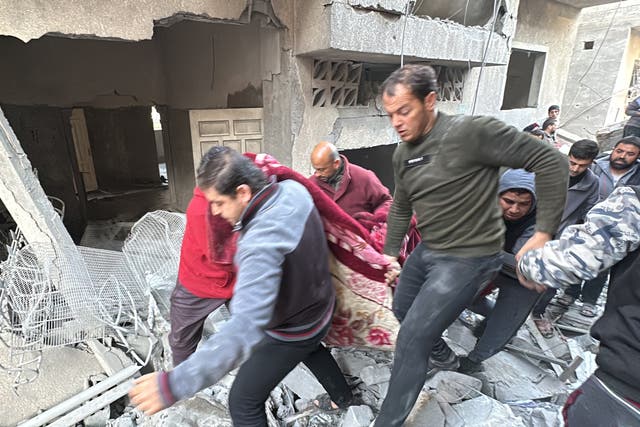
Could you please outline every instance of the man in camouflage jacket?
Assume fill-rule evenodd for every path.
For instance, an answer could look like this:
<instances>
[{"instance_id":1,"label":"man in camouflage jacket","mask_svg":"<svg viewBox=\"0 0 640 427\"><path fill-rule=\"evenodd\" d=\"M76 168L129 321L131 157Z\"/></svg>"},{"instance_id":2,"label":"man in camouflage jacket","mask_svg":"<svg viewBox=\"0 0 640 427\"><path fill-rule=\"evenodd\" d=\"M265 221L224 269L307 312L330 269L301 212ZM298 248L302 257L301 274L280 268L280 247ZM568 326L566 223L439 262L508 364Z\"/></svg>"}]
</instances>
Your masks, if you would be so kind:
<instances>
[{"instance_id":1,"label":"man in camouflage jacket","mask_svg":"<svg viewBox=\"0 0 640 427\"><path fill-rule=\"evenodd\" d=\"M587 216L584 224L571 226L564 231L558 240L548 242L542 248L526 252L518 264L521 283L526 287L542 291L547 287L564 288L574 283L593 278L601 271L612 267L607 303L603 315L591 328L591 335L600 341L600 348L596 360L598 367L595 373L570 396L563 411L566 426L640 426L640 220L640 187L619 187L604 201L593 208Z\"/></svg>"}]
</instances>

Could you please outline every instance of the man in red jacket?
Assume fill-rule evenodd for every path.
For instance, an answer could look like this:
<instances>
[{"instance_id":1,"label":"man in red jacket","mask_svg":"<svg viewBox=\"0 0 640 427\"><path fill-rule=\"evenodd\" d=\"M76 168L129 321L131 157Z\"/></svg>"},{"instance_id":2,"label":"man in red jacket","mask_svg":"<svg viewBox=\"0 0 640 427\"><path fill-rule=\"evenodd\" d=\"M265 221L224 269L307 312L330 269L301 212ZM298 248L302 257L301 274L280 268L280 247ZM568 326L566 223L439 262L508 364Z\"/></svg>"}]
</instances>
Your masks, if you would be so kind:
<instances>
[{"instance_id":1,"label":"man in red jacket","mask_svg":"<svg viewBox=\"0 0 640 427\"><path fill-rule=\"evenodd\" d=\"M185 232L182 244L177 284L171 296L170 316L171 326L169 341L173 355L174 366L178 365L194 352L202 336L203 326L207 316L231 298L235 279L235 270L233 264L233 256L236 250L235 239L229 223L220 217L211 215L208 201L197 187L186 211L187 220Z\"/></svg>"},{"instance_id":2,"label":"man in red jacket","mask_svg":"<svg viewBox=\"0 0 640 427\"><path fill-rule=\"evenodd\" d=\"M378 222L385 222L392 200L389 190L384 186L373 172L354 164L350 164L345 156L341 155L333 144L323 141L316 145L311 154L311 163L316 173L309 178L317 185L349 215L355 219Z\"/></svg>"}]
</instances>

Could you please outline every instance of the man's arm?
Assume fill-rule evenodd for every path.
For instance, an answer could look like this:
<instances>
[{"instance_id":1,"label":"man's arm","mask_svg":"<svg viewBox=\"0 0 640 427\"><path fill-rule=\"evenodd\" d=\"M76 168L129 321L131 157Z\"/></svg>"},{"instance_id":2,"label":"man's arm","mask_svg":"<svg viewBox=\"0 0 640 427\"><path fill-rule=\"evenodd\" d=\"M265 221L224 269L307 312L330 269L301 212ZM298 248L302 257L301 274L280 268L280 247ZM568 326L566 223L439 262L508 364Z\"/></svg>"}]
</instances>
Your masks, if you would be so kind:
<instances>
[{"instance_id":1,"label":"man's arm","mask_svg":"<svg viewBox=\"0 0 640 427\"><path fill-rule=\"evenodd\" d=\"M387 231L383 253L394 258L398 256L403 240L408 230L412 215L412 205L406 194L396 177L396 185L393 199L387 220Z\"/></svg>"},{"instance_id":2,"label":"man's arm","mask_svg":"<svg viewBox=\"0 0 640 427\"><path fill-rule=\"evenodd\" d=\"M542 248L525 253L517 266L524 279L554 288L563 287L596 277L599 272L613 266L640 245L640 202L634 190L627 187L621 187L613 192L609 198L595 206L587 215L584 224L570 226L562 234L559 240L548 242Z\"/></svg>"},{"instance_id":3,"label":"man's arm","mask_svg":"<svg viewBox=\"0 0 640 427\"><path fill-rule=\"evenodd\" d=\"M535 178L537 201L536 232L516 256L516 260L527 250L538 248L551 239L556 232L560 223L565 204L568 180L568 166L566 157L552 147L540 142L528 134L518 131L515 127L507 125L496 119L488 117L478 117L473 120L477 122L480 146L476 148L478 159L485 164L496 167L522 168L535 174Z\"/></svg>"}]
</instances>

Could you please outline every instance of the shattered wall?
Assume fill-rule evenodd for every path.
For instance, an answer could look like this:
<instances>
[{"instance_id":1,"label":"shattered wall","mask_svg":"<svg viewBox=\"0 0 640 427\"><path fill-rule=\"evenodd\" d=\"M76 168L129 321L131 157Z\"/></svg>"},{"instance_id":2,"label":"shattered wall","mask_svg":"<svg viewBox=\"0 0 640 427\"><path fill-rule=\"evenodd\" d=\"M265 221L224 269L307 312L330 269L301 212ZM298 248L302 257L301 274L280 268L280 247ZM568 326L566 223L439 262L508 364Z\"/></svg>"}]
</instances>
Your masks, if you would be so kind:
<instances>
[{"instance_id":1,"label":"shattered wall","mask_svg":"<svg viewBox=\"0 0 640 427\"><path fill-rule=\"evenodd\" d=\"M570 54L577 31L580 9L549 0L528 0L519 2L518 6L511 11L517 19L512 47L527 50L545 52L546 54L537 107L501 110L507 67L491 67L482 81L495 81L494 92L488 86L481 86L481 96L490 100L478 106L478 113L493 115L508 123L520 128L546 117L548 105L561 103L567 82L567 71L569 67ZM561 123L564 123L565 111L562 111Z\"/></svg>"},{"instance_id":2,"label":"shattered wall","mask_svg":"<svg viewBox=\"0 0 640 427\"><path fill-rule=\"evenodd\" d=\"M583 10L569 70L567 88L563 102L564 117L570 120L565 126L571 132L587 137L594 138L595 132L601 127L628 118L624 114L627 90L630 83L634 60L640 59L640 53L637 30L640 25L640 0L630 0ZM593 42L591 48L587 42Z\"/></svg>"},{"instance_id":3,"label":"shattered wall","mask_svg":"<svg viewBox=\"0 0 640 427\"><path fill-rule=\"evenodd\" d=\"M0 34L11 35L25 42L38 38L48 33L56 33L68 35L85 36L91 35L96 37L129 40L151 39L154 28L154 21L165 21L172 16L181 14L202 19L225 21L237 20L246 6L244 1L211 0L168 0L160 2L152 0L125 0L116 4L99 0L70 0L62 2L44 2L37 0L5 0L0 11Z\"/></svg>"}]
</instances>

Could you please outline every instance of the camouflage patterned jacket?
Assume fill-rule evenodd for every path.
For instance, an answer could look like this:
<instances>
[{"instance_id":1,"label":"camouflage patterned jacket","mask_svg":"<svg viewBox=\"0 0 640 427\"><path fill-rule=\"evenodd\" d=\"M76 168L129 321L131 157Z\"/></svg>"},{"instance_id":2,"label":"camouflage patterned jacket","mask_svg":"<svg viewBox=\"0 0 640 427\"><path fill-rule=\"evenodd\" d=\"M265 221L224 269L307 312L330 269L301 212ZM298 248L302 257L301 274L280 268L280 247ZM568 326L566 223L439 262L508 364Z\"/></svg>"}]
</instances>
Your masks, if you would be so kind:
<instances>
[{"instance_id":1,"label":"camouflage patterned jacket","mask_svg":"<svg viewBox=\"0 0 640 427\"><path fill-rule=\"evenodd\" d=\"M586 216L585 223L568 227L558 239L547 243L543 248L527 252L522 258L519 264L520 270L525 277L535 282L556 288L561 288L593 278L601 271L611 267L640 246L640 201L632 187L619 187L608 198L594 207Z\"/></svg>"},{"instance_id":2,"label":"camouflage patterned jacket","mask_svg":"<svg viewBox=\"0 0 640 427\"><path fill-rule=\"evenodd\" d=\"M585 224L568 227L557 241L548 242L543 248L525 253L518 266L525 277L548 286L561 287L595 277L599 271L612 267L606 305L602 317L591 327L591 335L601 342L596 361L598 368L594 374L613 392L633 402L640 402L640 370L638 364L640 355L640 187L621 187L613 192L605 201L595 206L587 216Z\"/></svg>"}]
</instances>

